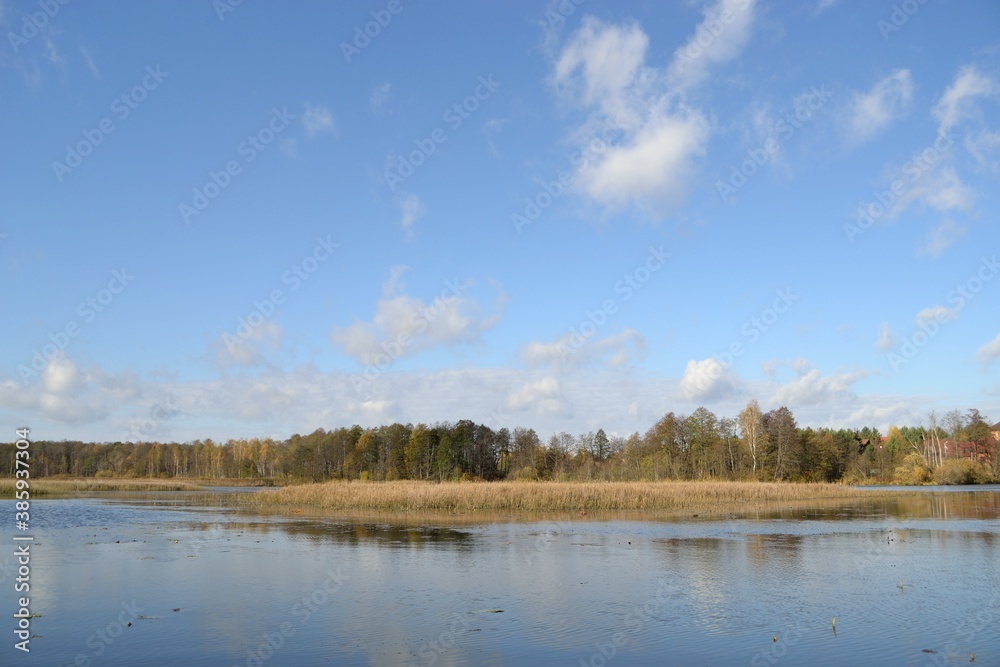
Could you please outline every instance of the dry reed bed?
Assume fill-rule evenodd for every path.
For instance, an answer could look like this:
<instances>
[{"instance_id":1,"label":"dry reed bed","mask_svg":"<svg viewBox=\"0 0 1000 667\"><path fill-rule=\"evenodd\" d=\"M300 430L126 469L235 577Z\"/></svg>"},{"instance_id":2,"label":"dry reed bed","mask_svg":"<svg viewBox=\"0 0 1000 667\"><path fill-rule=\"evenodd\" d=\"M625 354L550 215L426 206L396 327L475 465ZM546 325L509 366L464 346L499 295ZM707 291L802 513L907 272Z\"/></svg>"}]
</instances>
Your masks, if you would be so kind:
<instances>
[{"instance_id":1,"label":"dry reed bed","mask_svg":"<svg viewBox=\"0 0 1000 667\"><path fill-rule=\"evenodd\" d=\"M204 488L197 484L183 481L148 479L45 479L41 480L29 480L29 492L32 497L62 494L83 491L174 491L199 490ZM0 498L13 498L16 490L16 480L8 478L0 479Z\"/></svg>"},{"instance_id":2,"label":"dry reed bed","mask_svg":"<svg viewBox=\"0 0 1000 667\"><path fill-rule=\"evenodd\" d=\"M240 498L239 502L252 506L308 506L326 509L399 512L426 511L461 513L482 511L507 512L601 511L632 510L668 510L771 506L805 500L845 500L873 497L872 492L835 484L811 484L709 481L627 482L498 482L484 483L368 482L352 481L301 485L263 491Z\"/></svg>"}]
</instances>

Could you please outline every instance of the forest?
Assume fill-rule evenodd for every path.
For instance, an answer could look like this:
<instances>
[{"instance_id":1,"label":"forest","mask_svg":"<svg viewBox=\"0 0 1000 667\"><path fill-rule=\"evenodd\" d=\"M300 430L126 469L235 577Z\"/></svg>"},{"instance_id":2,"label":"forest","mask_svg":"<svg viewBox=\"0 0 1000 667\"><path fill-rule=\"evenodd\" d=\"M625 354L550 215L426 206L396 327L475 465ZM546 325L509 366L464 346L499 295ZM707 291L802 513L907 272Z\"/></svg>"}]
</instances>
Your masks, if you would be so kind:
<instances>
[{"instance_id":1,"label":"forest","mask_svg":"<svg viewBox=\"0 0 1000 667\"><path fill-rule=\"evenodd\" d=\"M431 424L391 424L368 429L354 425L276 440L267 438L232 439L220 444L209 439L183 443L154 441L98 443L71 441L35 441L31 447L31 477L258 479L282 483L339 479L389 480L601 480L730 479L734 480L909 483L982 483L1000 479L995 431L977 409L928 415L927 425L894 427L885 435L870 427L858 429L800 428L787 406L763 412L753 400L735 418L719 417L702 406L687 415L669 412L642 434L608 436L603 429L578 435L554 433L544 442L531 428L494 428L468 420ZM13 477L15 469L15 444L0 444L0 469Z\"/></svg>"}]
</instances>

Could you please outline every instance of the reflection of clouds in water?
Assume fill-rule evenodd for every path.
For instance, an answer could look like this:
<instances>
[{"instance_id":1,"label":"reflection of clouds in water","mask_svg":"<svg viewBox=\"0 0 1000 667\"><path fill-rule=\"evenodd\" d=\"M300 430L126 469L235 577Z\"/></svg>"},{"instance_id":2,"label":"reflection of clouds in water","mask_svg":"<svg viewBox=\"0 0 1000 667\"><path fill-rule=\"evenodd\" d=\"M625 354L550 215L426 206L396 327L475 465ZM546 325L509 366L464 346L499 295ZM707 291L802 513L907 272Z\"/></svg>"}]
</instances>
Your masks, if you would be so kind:
<instances>
[{"instance_id":1,"label":"reflection of clouds in water","mask_svg":"<svg viewBox=\"0 0 1000 667\"><path fill-rule=\"evenodd\" d=\"M450 525L447 520L339 519L275 513L263 516L190 507L142 505L140 501L94 508L95 501L54 501L36 566L40 612L57 614L65 630L40 644L39 664L69 663L101 620L116 616L119 602L135 600L156 621L143 621L144 636L175 664L190 656L220 664L245 664L247 650L289 621L297 630L265 664L313 664L329 659L378 664L406 661L429 664L419 653L455 625L455 614L470 621L468 632L455 633L453 646L436 654L435 666L532 656L543 662L574 662L621 632L629 633L615 660L625 664L671 661L680 664L705 662L705 655L720 655L722 662L748 661L774 633L781 640L799 618L808 633L828 632L834 614L842 637L852 637L850 657L863 664L866 651L900 651L964 614L974 616L1000 584L994 561L1000 535L993 518L998 494L948 494L920 501L897 498L879 505L773 512L777 516L699 521L584 521ZM326 580L330 568L342 567L345 585L303 623L291 610ZM634 633L625 621L657 591L660 579L667 582L662 603ZM853 556L883 546L890 526L895 537L859 575ZM814 641L787 643L794 662L808 662ZM1000 650L999 638L981 631L970 651ZM127 662L131 648L117 641L108 655ZM942 510L988 520L940 520ZM112 517L114 525L96 525Z\"/></svg>"}]
</instances>

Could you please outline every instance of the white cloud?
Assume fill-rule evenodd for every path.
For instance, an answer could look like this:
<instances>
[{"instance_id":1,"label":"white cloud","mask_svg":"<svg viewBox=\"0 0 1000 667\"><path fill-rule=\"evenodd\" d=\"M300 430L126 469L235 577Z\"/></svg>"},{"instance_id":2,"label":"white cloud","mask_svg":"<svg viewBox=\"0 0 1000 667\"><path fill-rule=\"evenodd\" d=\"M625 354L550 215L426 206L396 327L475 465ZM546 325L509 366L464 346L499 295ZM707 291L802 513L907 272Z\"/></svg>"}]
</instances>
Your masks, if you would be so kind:
<instances>
[{"instance_id":1,"label":"white cloud","mask_svg":"<svg viewBox=\"0 0 1000 667\"><path fill-rule=\"evenodd\" d=\"M572 368L590 361L599 361L611 367L625 366L644 355L646 346L644 335L632 329L627 328L619 333L609 335L600 339L585 339L575 333L568 333L551 342L531 342L521 347L521 357L529 367L548 366L559 369Z\"/></svg>"},{"instance_id":2,"label":"white cloud","mask_svg":"<svg viewBox=\"0 0 1000 667\"><path fill-rule=\"evenodd\" d=\"M905 170L900 173L900 178L913 185L898 197L897 201L887 212L884 219L889 220L897 218L913 204L917 204L946 215L959 211L967 212L974 207L976 200L976 192L962 181L954 167L949 165L939 166L940 162L922 173L914 180Z\"/></svg>"},{"instance_id":3,"label":"white cloud","mask_svg":"<svg viewBox=\"0 0 1000 667\"><path fill-rule=\"evenodd\" d=\"M306 103L304 111L302 115L302 122L306 132L307 136L312 137L320 133L326 133L333 134L335 131L335 122L330 109L322 105L313 107L310 103Z\"/></svg>"},{"instance_id":4,"label":"white cloud","mask_svg":"<svg viewBox=\"0 0 1000 667\"><path fill-rule=\"evenodd\" d=\"M219 367L224 369L234 366L252 367L266 362L265 348L274 351L281 349L284 333L282 328L272 320L264 320L260 325L241 332L249 335L241 336L239 331L233 331L220 334L219 338L210 345L211 350Z\"/></svg>"},{"instance_id":5,"label":"white cloud","mask_svg":"<svg viewBox=\"0 0 1000 667\"><path fill-rule=\"evenodd\" d=\"M978 71L977 67L969 65L962 68L933 109L933 114L939 122L939 133L945 133L955 126L978 115L978 108L975 102L976 98L996 95L1000 90L996 81Z\"/></svg>"},{"instance_id":6,"label":"white cloud","mask_svg":"<svg viewBox=\"0 0 1000 667\"><path fill-rule=\"evenodd\" d=\"M654 110L649 122L635 132L627 143L610 149L604 157L591 168L583 169L579 174L579 186L594 200L613 207L621 207L633 201L645 202L645 208L655 211L676 205L686 192L695 168L694 159L704 154L710 130L708 121L698 113L687 112L671 115Z\"/></svg>"},{"instance_id":7,"label":"white cloud","mask_svg":"<svg viewBox=\"0 0 1000 667\"><path fill-rule=\"evenodd\" d=\"M695 58L681 47L668 71L646 65L649 38L635 21L613 26L588 15L558 55L550 81L566 102L591 112L589 118L573 133L573 139L585 156L575 175L576 188L594 201L609 208L622 208L633 205L652 218L661 218L682 200L690 185L698 160L705 152L712 126L705 114L685 102L684 89L703 80L709 66L735 57L742 50L752 24L754 2L722 0L705 11L706 19L692 38L699 50ZM732 11L720 37L703 46L697 43L705 25L714 18L721 18L726 11Z\"/></svg>"},{"instance_id":8,"label":"white cloud","mask_svg":"<svg viewBox=\"0 0 1000 667\"><path fill-rule=\"evenodd\" d=\"M769 403L776 405L785 405L794 411L798 407L819 405L833 400L856 397L850 387L854 382L869 375L868 371L859 371L843 373L824 377L818 369L799 368L797 377L777 388L769 399Z\"/></svg>"},{"instance_id":9,"label":"white cloud","mask_svg":"<svg viewBox=\"0 0 1000 667\"><path fill-rule=\"evenodd\" d=\"M870 91L863 93L855 93L851 101L850 112L846 122L846 132L850 140L855 143L862 143L872 138L883 130L894 120L902 117L908 112L913 94L913 84L909 70L900 69L878 82Z\"/></svg>"},{"instance_id":10,"label":"white cloud","mask_svg":"<svg viewBox=\"0 0 1000 667\"><path fill-rule=\"evenodd\" d=\"M508 395L506 402L507 409L518 411L530 410L535 413L553 415L562 413L565 409L561 395L559 380L550 376L536 381L524 384Z\"/></svg>"},{"instance_id":11,"label":"white cloud","mask_svg":"<svg viewBox=\"0 0 1000 667\"><path fill-rule=\"evenodd\" d=\"M995 132L982 127L977 135L970 134L966 137L965 146L968 151L977 161L981 167L994 171L1000 170L1000 160L993 156L1000 152L1000 131Z\"/></svg>"},{"instance_id":12,"label":"white cloud","mask_svg":"<svg viewBox=\"0 0 1000 667\"><path fill-rule=\"evenodd\" d=\"M916 321L918 325L922 326L932 321L936 321L941 323L957 319L960 311L956 308L949 308L939 305L924 309L918 312L916 316Z\"/></svg>"},{"instance_id":13,"label":"white cloud","mask_svg":"<svg viewBox=\"0 0 1000 667\"><path fill-rule=\"evenodd\" d=\"M485 315L476 301L465 294L474 285L470 282L457 285L447 282L440 295L429 303L400 293L399 278L408 267L395 266L383 286L383 296L376 302L374 318L369 322L359 322L343 327L335 327L330 340L346 354L363 364L373 364L381 358L398 359L435 346L473 342L499 322L506 297L499 287L493 314Z\"/></svg>"},{"instance_id":14,"label":"white cloud","mask_svg":"<svg viewBox=\"0 0 1000 667\"><path fill-rule=\"evenodd\" d=\"M426 208L417 195L410 193L404 193L400 201L401 216L400 225L409 235L412 235L412 225L426 214Z\"/></svg>"},{"instance_id":15,"label":"white cloud","mask_svg":"<svg viewBox=\"0 0 1000 667\"><path fill-rule=\"evenodd\" d=\"M898 338L892 331L888 323L889 322L883 322L879 327L879 335L876 344L877 349L885 350L893 348L898 343Z\"/></svg>"},{"instance_id":16,"label":"white cloud","mask_svg":"<svg viewBox=\"0 0 1000 667\"><path fill-rule=\"evenodd\" d=\"M704 19L697 27L687 43L677 49L667 73L670 82L679 88L686 88L699 84L707 78L710 66L731 60L740 54L750 37L755 16L755 0L720 0L704 10Z\"/></svg>"},{"instance_id":17,"label":"white cloud","mask_svg":"<svg viewBox=\"0 0 1000 667\"><path fill-rule=\"evenodd\" d=\"M41 373L42 384L46 391L55 394L66 394L78 387L81 379L80 374L75 363L64 356L57 356L51 360Z\"/></svg>"},{"instance_id":18,"label":"white cloud","mask_svg":"<svg viewBox=\"0 0 1000 667\"><path fill-rule=\"evenodd\" d=\"M983 345L977 352L977 360L987 365L991 364L996 359L1000 356L1000 333L993 340Z\"/></svg>"},{"instance_id":19,"label":"white cloud","mask_svg":"<svg viewBox=\"0 0 1000 667\"><path fill-rule=\"evenodd\" d=\"M714 402L729 397L736 392L739 382L735 375L724 364L714 357L710 357L700 361L692 360L688 362L679 385L680 396L692 402Z\"/></svg>"},{"instance_id":20,"label":"white cloud","mask_svg":"<svg viewBox=\"0 0 1000 667\"><path fill-rule=\"evenodd\" d=\"M389 82L383 82L383 83L375 87L372 92L370 98L370 107L373 112L380 113L384 104L389 98L391 88Z\"/></svg>"},{"instance_id":21,"label":"white cloud","mask_svg":"<svg viewBox=\"0 0 1000 667\"><path fill-rule=\"evenodd\" d=\"M926 243L917 250L918 255L924 255L934 257L940 256L943 251L962 237L968 228L960 226L950 219L946 219L940 224L928 232Z\"/></svg>"}]
</instances>

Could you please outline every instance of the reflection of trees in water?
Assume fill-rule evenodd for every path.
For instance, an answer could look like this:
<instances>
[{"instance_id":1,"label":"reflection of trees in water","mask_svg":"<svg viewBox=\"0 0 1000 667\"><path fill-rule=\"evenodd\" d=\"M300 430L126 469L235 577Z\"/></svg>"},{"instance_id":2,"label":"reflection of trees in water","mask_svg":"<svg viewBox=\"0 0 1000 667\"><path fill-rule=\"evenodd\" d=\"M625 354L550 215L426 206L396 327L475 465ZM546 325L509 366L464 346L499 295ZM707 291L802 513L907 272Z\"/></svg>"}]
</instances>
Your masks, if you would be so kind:
<instances>
[{"instance_id":1,"label":"reflection of trees in water","mask_svg":"<svg viewBox=\"0 0 1000 667\"><path fill-rule=\"evenodd\" d=\"M903 518L968 519L991 519L1000 518L1000 492L940 492L936 493L922 493L902 495L898 498L883 500L888 515Z\"/></svg>"},{"instance_id":2,"label":"reflection of trees in water","mask_svg":"<svg viewBox=\"0 0 1000 667\"><path fill-rule=\"evenodd\" d=\"M283 534L293 537L303 537L317 541L329 541L352 546L368 543L374 543L380 546L395 546L420 547L430 544L439 545L448 544L460 547L472 548L474 535L468 532L446 527L403 526L368 522L336 522L312 520L277 522L273 521L253 522L197 523L189 525L189 530L198 533L223 530L235 536L239 535L264 536L271 534Z\"/></svg>"},{"instance_id":3,"label":"reflection of trees in water","mask_svg":"<svg viewBox=\"0 0 1000 667\"><path fill-rule=\"evenodd\" d=\"M797 565L802 557L800 552L803 542L803 536L799 535L779 534L751 534L746 536L745 543L748 563L759 569L772 563L768 562L778 560L780 565Z\"/></svg>"}]
</instances>

